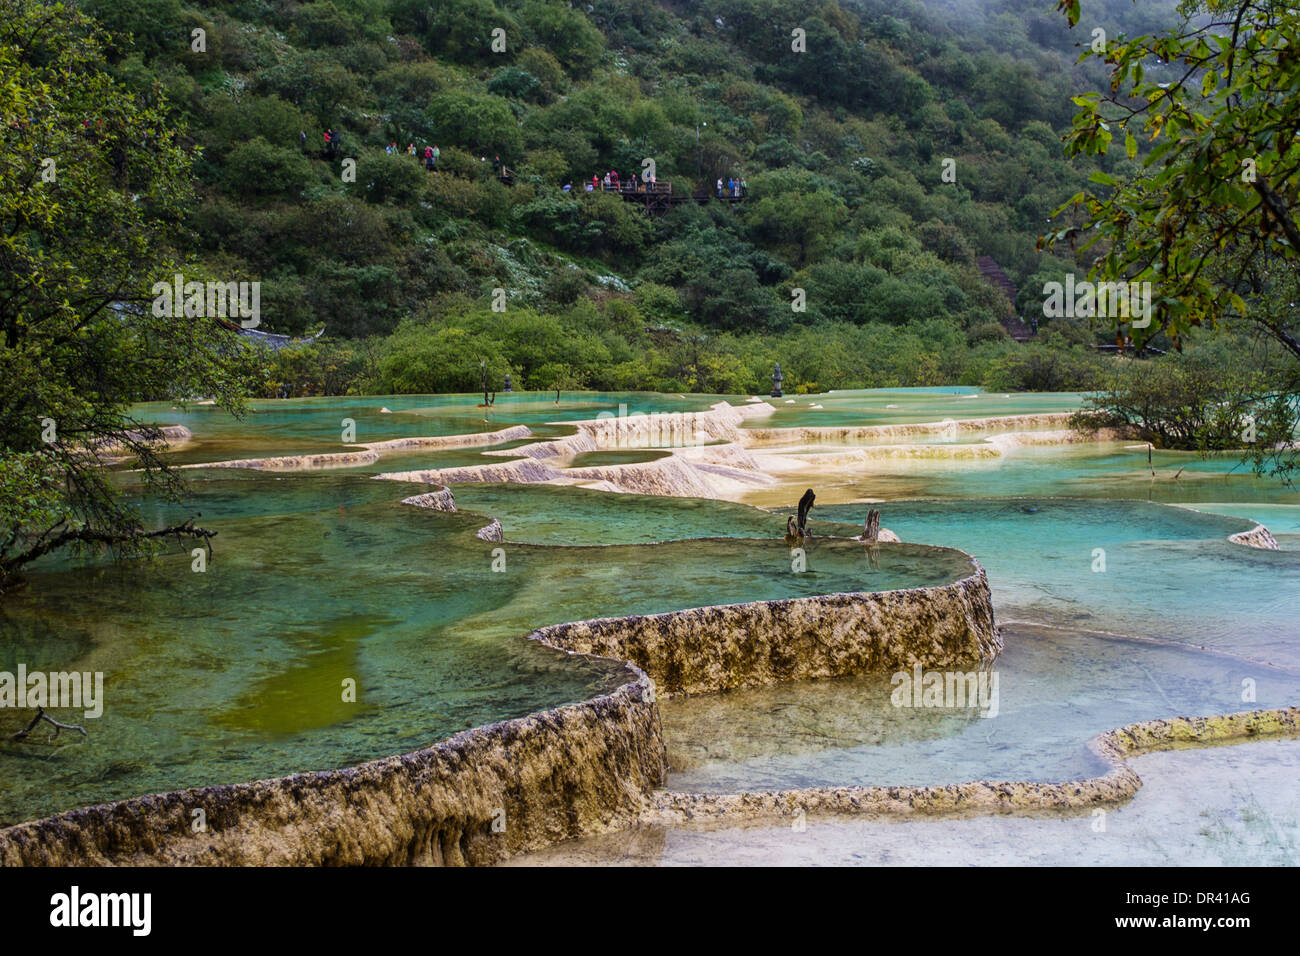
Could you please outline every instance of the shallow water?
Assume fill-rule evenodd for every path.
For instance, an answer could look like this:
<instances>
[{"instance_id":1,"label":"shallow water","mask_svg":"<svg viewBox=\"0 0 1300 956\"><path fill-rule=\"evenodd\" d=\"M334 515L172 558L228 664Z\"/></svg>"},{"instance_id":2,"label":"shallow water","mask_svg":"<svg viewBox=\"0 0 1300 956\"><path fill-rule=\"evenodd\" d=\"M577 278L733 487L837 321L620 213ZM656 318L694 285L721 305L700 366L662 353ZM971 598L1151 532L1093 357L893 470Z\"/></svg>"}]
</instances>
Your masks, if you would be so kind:
<instances>
[{"instance_id":1,"label":"shallow water","mask_svg":"<svg viewBox=\"0 0 1300 956\"><path fill-rule=\"evenodd\" d=\"M925 707L904 695L909 706L893 705L891 675L876 675L667 700L661 706L670 760L669 788L690 791L774 790L809 786L934 785L977 780L1058 781L1091 777L1110 769L1084 746L1090 738L1124 723L1180 715L1200 715L1288 705L1300 698L1300 670L1271 668L1203 652L1024 625L1005 627L1006 648L990 670L998 679L987 706ZM1253 681L1254 701L1245 703L1243 681Z\"/></svg>"},{"instance_id":2,"label":"shallow water","mask_svg":"<svg viewBox=\"0 0 1300 956\"><path fill-rule=\"evenodd\" d=\"M1191 505L1216 504L1224 513L1251 516L1258 505L1300 505L1300 490L1284 486L1275 480L1255 477L1233 457L1205 459L1191 452L1155 451L1149 466L1146 447L1117 441L1059 446L1028 446L1010 449L999 455L985 458L918 457L896 458L881 457L833 468L813 463L782 476L791 484L816 486L819 502L864 502L927 498L954 499L1057 496L1107 500L1127 499ZM766 507L786 502L787 491L758 490L745 496L745 502ZM801 452L820 455L853 448L828 444L806 449L763 449L797 459ZM924 444L909 438L896 440L908 444Z\"/></svg>"},{"instance_id":3,"label":"shallow water","mask_svg":"<svg viewBox=\"0 0 1300 956\"><path fill-rule=\"evenodd\" d=\"M749 421L749 427L767 428L897 424L1013 415L1071 412L1079 409L1083 396L1077 393L989 393L977 388L956 387L846 390L814 395L787 395L779 399L760 396L777 410L770 416Z\"/></svg>"},{"instance_id":4,"label":"shallow water","mask_svg":"<svg viewBox=\"0 0 1300 956\"><path fill-rule=\"evenodd\" d=\"M1145 783L1130 803L1084 813L875 820L848 816L811 816L784 823L767 820L747 826L679 827L639 827L566 843L509 860L506 865L882 866L1287 866L1300 859L1300 805L1295 798L1295 779L1300 773L1300 740L1276 739L1231 746L1176 750L1142 755L1130 762Z\"/></svg>"},{"instance_id":5,"label":"shallow water","mask_svg":"<svg viewBox=\"0 0 1300 956\"><path fill-rule=\"evenodd\" d=\"M252 401L244 418L238 421L216 406L145 403L135 407L136 418L145 423L185 425L196 436L193 445L177 452L175 461L185 464L243 458L345 452L344 430L350 428L352 442L363 444L399 438L472 434L523 424L535 429L541 438L572 431L552 424L618 414L623 405L629 414L700 410L726 396L678 396L643 393L565 392L557 404L551 392L498 394L491 408L482 406L482 394L375 396Z\"/></svg>"},{"instance_id":6,"label":"shallow water","mask_svg":"<svg viewBox=\"0 0 1300 956\"><path fill-rule=\"evenodd\" d=\"M970 572L961 554L912 545L881 549L878 568L867 565L860 545L828 540L809 550L807 573L791 574L788 550L775 534L756 540L704 538L646 548L629 542L700 535L709 527L701 515L684 522L701 503L617 496L623 519L611 524L608 498L571 489L482 487L480 505L511 501L500 510L508 540L529 529L524 514L552 524L553 532L530 534L545 544L505 544L499 553L472 535L486 520L475 513L447 514L401 505L400 498L424 488L355 475L224 472L200 480L192 506L218 534L211 563L199 574L188 551L90 571L65 560L32 575L30 586L9 596L0 614L0 669L103 671L106 703L102 718L83 722L91 737L0 745L0 821L11 822L95 802L155 791L338 767L416 749L470 727L588 698L624 678L613 663L573 659L522 639L535 627L559 621L820 593L946 583ZM735 529L750 533L781 523L768 514L732 506L750 518ZM155 505L155 520L175 520L181 513ZM346 680L356 681L356 702L342 699Z\"/></svg>"},{"instance_id":7,"label":"shallow water","mask_svg":"<svg viewBox=\"0 0 1300 956\"><path fill-rule=\"evenodd\" d=\"M406 450L369 465L307 474L195 469L196 497L184 510L148 501L145 515L154 524L202 512L201 524L220 530L212 563L196 574L188 550L122 566L51 559L0 608L0 668L103 670L108 704L88 738L0 745L0 823L138 793L341 766L414 749L468 727L590 697L619 677L615 666L556 654L522 638L536 626L564 620L832 591L939 583L965 573L962 559L912 546L881 549L881 569L864 566L861 549L813 538L808 575L791 575L781 537L785 516L726 502L642 497L540 485L457 485L455 516L398 504L428 487L372 479L377 472L507 461L474 448ZM842 478L816 468L808 476L822 502L884 500L882 524L911 542L956 546L976 555L988 571L1008 647L998 662L999 715L891 706L888 674L666 701L663 711L675 786L705 789L875 782L941 783L993 777L1059 779L1096 772L1084 743L1098 732L1138 719L1285 705L1300 699L1300 495L1241 473L1236 462L1157 452L1152 479L1145 451L1113 444L1013 449L997 459L875 461ZM410 396L261 403L243 424L211 408L142 407L142 419L190 426L197 440L177 455L185 463L342 450L340 421L354 419L357 442L491 430L522 422L544 437L566 433L564 422L615 412L702 410L717 397L576 394L499 396L493 409L476 408L480 396ZM751 425L871 424L1071 410L1079 395L992 396L956 389L808 395ZM812 516L816 534L854 534L865 516L866 504L818 505ZM1272 554L1229 544L1225 536L1252 526L1250 518L1268 523L1286 550ZM492 572L493 547L472 536L489 515L503 522L505 572ZM761 503L791 505L803 483L797 475ZM344 703L339 688L349 677L358 683L357 703ZM1243 701L1245 680L1254 681L1255 701Z\"/></svg>"},{"instance_id":8,"label":"shallow water","mask_svg":"<svg viewBox=\"0 0 1300 956\"><path fill-rule=\"evenodd\" d=\"M665 733L677 755L669 787L726 791L856 783L931 784L990 778L1053 781L1088 776L1098 769L1084 745L1092 736L1125 723L1176 715L1194 716L1291 705L1300 699L1300 550L1263 551L1229 543L1226 536L1253 527L1251 520L1143 501L1021 497L891 502L881 505L883 523L906 541L943 542L977 555L988 574L1006 649L991 669L998 675L1000 712L988 718L972 707L928 709L892 706L890 676L752 690L663 703ZM865 505L816 507L812 523L859 520Z\"/></svg>"},{"instance_id":9,"label":"shallow water","mask_svg":"<svg viewBox=\"0 0 1300 956\"><path fill-rule=\"evenodd\" d=\"M882 523L908 541L948 544L977 555L988 572L999 620L1018 620L1154 638L1229 651L1258 660L1300 666L1300 551L1265 551L1228 543L1228 535L1253 528L1253 521L1143 501L1097 501L1060 498L1022 497L960 501L891 502L882 506ZM819 508L813 513L825 519L851 520L861 514L861 505Z\"/></svg>"},{"instance_id":10,"label":"shallow water","mask_svg":"<svg viewBox=\"0 0 1300 956\"><path fill-rule=\"evenodd\" d=\"M575 455L566 467L579 468L600 467L639 463L657 460L668 456L670 452L666 450L640 449L597 451Z\"/></svg>"}]
</instances>

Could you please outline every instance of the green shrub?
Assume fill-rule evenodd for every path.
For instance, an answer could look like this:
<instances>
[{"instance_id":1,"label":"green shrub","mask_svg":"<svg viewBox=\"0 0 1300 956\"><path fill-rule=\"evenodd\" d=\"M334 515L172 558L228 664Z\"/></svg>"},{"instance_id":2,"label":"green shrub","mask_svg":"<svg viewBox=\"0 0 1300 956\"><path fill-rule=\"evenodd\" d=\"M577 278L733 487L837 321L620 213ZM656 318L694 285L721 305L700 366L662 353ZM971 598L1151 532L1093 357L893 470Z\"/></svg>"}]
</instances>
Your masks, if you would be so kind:
<instances>
[{"instance_id":1,"label":"green shrub","mask_svg":"<svg viewBox=\"0 0 1300 956\"><path fill-rule=\"evenodd\" d=\"M259 136L250 141L234 147L224 161L223 181L227 189L262 196L297 196L314 180L309 161L298 151L271 145Z\"/></svg>"}]
</instances>

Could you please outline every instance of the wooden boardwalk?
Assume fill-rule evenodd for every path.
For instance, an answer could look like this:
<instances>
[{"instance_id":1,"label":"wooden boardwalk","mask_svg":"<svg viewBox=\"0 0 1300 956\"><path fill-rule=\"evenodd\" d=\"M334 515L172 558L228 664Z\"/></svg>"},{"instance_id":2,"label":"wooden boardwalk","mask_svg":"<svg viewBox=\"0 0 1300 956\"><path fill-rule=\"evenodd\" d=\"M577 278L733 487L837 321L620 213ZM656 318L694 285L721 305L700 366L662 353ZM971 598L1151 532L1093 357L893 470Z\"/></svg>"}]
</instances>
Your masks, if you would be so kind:
<instances>
[{"instance_id":1,"label":"wooden boardwalk","mask_svg":"<svg viewBox=\"0 0 1300 956\"><path fill-rule=\"evenodd\" d=\"M659 215L665 214L675 205L692 202L703 205L711 201L731 203L743 203L746 197L729 195L717 196L714 190L706 187L696 189L688 194L674 191L671 182L646 182L635 180L617 185L600 186L601 192L618 194L624 201L639 205L649 213ZM502 165L498 173L498 180L509 187L515 185L515 171ZM588 190L573 188L572 195L582 195Z\"/></svg>"},{"instance_id":2,"label":"wooden boardwalk","mask_svg":"<svg viewBox=\"0 0 1300 956\"><path fill-rule=\"evenodd\" d=\"M671 182L646 182L635 180L631 182L622 182L617 186L602 186L600 191L617 194L626 202L634 203L644 208L648 213L661 215L667 212L675 205L687 203L707 204L713 197L708 190L698 190L688 193L674 192Z\"/></svg>"}]
</instances>

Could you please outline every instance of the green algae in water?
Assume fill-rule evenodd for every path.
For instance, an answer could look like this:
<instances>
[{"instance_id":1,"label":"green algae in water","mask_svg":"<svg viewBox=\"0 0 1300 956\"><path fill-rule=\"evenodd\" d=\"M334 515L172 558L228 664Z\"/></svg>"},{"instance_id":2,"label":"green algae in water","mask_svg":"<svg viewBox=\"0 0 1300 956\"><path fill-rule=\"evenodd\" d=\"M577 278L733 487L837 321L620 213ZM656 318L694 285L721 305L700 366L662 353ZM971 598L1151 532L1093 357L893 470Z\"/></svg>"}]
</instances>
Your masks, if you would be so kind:
<instances>
[{"instance_id":1,"label":"green algae in water","mask_svg":"<svg viewBox=\"0 0 1300 956\"><path fill-rule=\"evenodd\" d=\"M421 747L468 727L592 697L623 680L618 665L562 655L522 639L535 626L580 618L834 591L941 583L965 572L964 560L916 547L880 547L880 567L864 566L860 547L813 538L807 575L791 575L782 516L726 503L616 495L560 487L456 486L457 516L397 504L429 487L369 479L374 472L507 461L476 449L413 449L358 468L308 474L196 471L198 499L184 510L146 501L146 521L158 525L199 511L221 534L207 574L192 573L188 551L125 566L51 559L0 610L0 643L9 664L105 671L107 704L89 739L0 746L0 821L13 822L105 799L352 764ZM1092 773L1082 740L1135 719L1295 703L1294 674L1240 658L1286 662L1297 657L1296 556L1243 549L1222 539L1250 523L1111 498L1206 502L1232 516L1260 503L1300 524L1300 495L1240 474L1235 461L1156 452L1152 481L1144 452L1115 444L1019 449L987 462L879 462L850 482L860 497L946 495L950 502L886 502L883 523L909 540L964 547L989 567L999 618L1056 625L1054 631L1013 624L1000 662L1003 715L991 721L968 714L877 714L880 677L787 686L707 704L723 716L673 722L683 711L665 709L671 752L700 746L689 771L701 788L805 782L949 782L995 776L1048 777ZM242 425L211 408L146 408L156 422L189 424L199 440L185 461L340 451L341 418L357 421L357 441L493 430L524 422L541 438L570 432L562 423L610 412L702 410L706 397L567 394L559 407L537 395L500 396L494 409L476 409L477 396L414 396L265 403ZM867 424L1071 410L1079 396L992 396L956 389L847 393L805 398L750 426ZM867 506L817 507L814 533L856 534ZM1220 647L1234 659L1176 647L1153 650L1088 632L1110 631ZM505 526L507 573L491 573L492 547L472 537L488 515ZM341 681L356 672L359 703L341 710ZM1259 703L1241 703L1241 679L1259 682ZM764 723L785 730L779 742L755 742ZM1107 551L1107 573L1089 570L1097 547Z\"/></svg>"},{"instance_id":2,"label":"green algae in water","mask_svg":"<svg viewBox=\"0 0 1300 956\"><path fill-rule=\"evenodd\" d=\"M577 455L564 467L579 468L604 467L655 461L668 456L670 452L666 450L642 449L631 449L588 452Z\"/></svg>"},{"instance_id":3,"label":"green algae in water","mask_svg":"<svg viewBox=\"0 0 1300 956\"><path fill-rule=\"evenodd\" d=\"M617 663L567 656L523 639L538 626L570 620L835 591L945 583L970 571L962 555L915 546L883 547L875 567L855 543L822 541L808 548L808 574L791 573L789 550L779 538L684 540L659 546L506 544L504 573L492 572L494 546L472 535L485 519L472 513L446 514L400 504L400 497L428 488L352 475L283 475L237 472L199 482L191 506L218 535L206 573L194 573L188 549L147 561L81 567L65 558L49 562L0 609L0 636L17 660L54 669L105 673L105 715L89 724L90 738L0 744L0 821L10 823L84 805L151 792L346 766L423 747L467 728L591 698L626 679ZM646 525L667 523L690 510L665 498L662 512L642 501ZM161 523L192 512L151 501L149 519ZM342 701L342 681L356 679L357 703ZM590 532L570 536L575 541L600 540L592 511ZM563 502L597 502L569 490ZM773 516L732 506L772 525ZM3 714L5 732L20 716ZM508 521L507 534L527 530Z\"/></svg>"},{"instance_id":4,"label":"green algae in water","mask_svg":"<svg viewBox=\"0 0 1300 956\"><path fill-rule=\"evenodd\" d=\"M682 539L725 536L778 540L785 534L786 518L744 505L699 499L608 493L576 487L496 484L457 484L453 490L459 508L499 518L507 540L553 545L594 545L648 543ZM857 534L861 526L823 524L824 533Z\"/></svg>"},{"instance_id":5,"label":"green algae in water","mask_svg":"<svg viewBox=\"0 0 1300 956\"><path fill-rule=\"evenodd\" d=\"M1228 456L1203 458L1193 452L1155 451L1148 467L1146 446L1127 441L1056 446L1029 446L1012 448L997 456L974 459L928 458L874 459L861 467L858 474L836 475L833 479L842 499L895 500L906 498L996 498L1012 496L1063 496L1093 499L1131 499L1195 505L1201 502L1220 502L1300 504L1300 489L1289 488L1274 480L1256 477L1235 458ZM816 445L815 454L834 452L837 445ZM896 441L909 444L916 443L911 436Z\"/></svg>"},{"instance_id":6,"label":"green algae in water","mask_svg":"<svg viewBox=\"0 0 1300 956\"><path fill-rule=\"evenodd\" d=\"M299 655L289 665L259 680L227 710L213 715L214 723L234 729L267 734L292 734L342 723L366 714L365 701L358 701L355 689L362 640L396 623L396 618L358 616L337 621L329 629L303 628L285 636L292 643L298 645Z\"/></svg>"}]
</instances>

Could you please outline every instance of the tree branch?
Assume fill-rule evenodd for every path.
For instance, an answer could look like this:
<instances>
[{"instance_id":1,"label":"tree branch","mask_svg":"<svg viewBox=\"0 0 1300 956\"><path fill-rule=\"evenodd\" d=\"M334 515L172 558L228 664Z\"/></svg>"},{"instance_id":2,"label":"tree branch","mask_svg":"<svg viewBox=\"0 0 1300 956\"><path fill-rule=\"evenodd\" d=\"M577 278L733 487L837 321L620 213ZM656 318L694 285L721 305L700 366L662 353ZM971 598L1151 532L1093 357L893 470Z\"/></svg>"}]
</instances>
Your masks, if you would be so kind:
<instances>
[{"instance_id":1,"label":"tree branch","mask_svg":"<svg viewBox=\"0 0 1300 956\"><path fill-rule=\"evenodd\" d=\"M1276 220L1294 249L1300 250L1300 230L1291 216L1282 197L1272 190L1262 178L1257 178L1253 184L1255 191L1259 194L1264 205Z\"/></svg>"},{"instance_id":2,"label":"tree branch","mask_svg":"<svg viewBox=\"0 0 1300 956\"><path fill-rule=\"evenodd\" d=\"M48 715L42 707L38 707L37 713L27 727L11 735L10 740L17 741L25 739L38 724L43 720L51 724L55 729L52 737L57 737L60 731L64 729L77 731L84 737L88 737L87 731L81 725L66 724L56 720Z\"/></svg>"},{"instance_id":3,"label":"tree branch","mask_svg":"<svg viewBox=\"0 0 1300 956\"><path fill-rule=\"evenodd\" d=\"M54 550L72 542L95 543L111 546L130 542L174 536L178 539L185 536L203 539L209 556L212 552L211 541L219 532L195 526L191 518L182 523L150 532L134 531L108 531L85 527L54 532L66 523L66 519L46 530L32 547L10 559L0 562L0 585L20 567Z\"/></svg>"}]
</instances>

